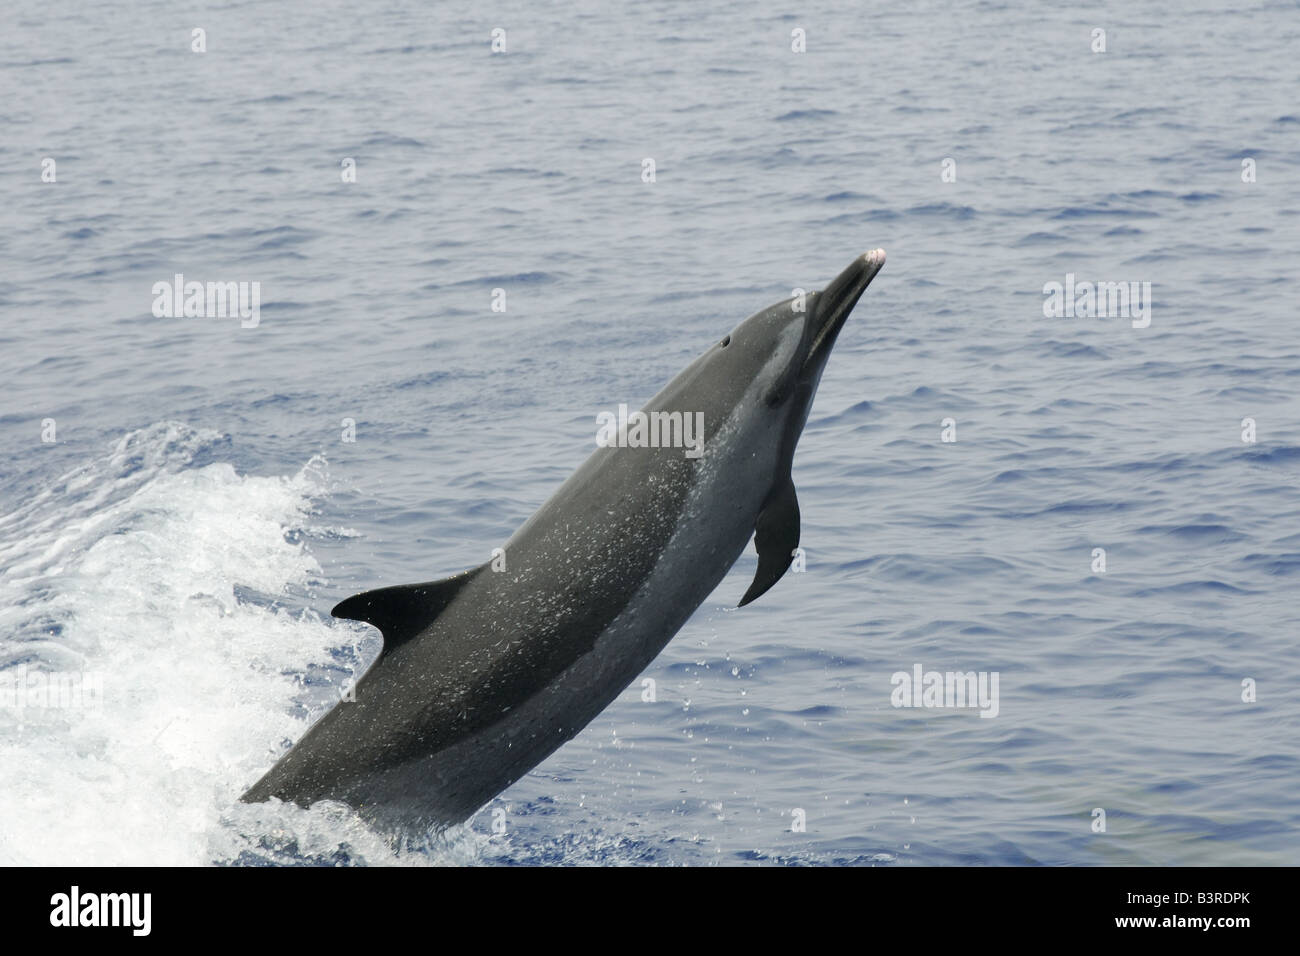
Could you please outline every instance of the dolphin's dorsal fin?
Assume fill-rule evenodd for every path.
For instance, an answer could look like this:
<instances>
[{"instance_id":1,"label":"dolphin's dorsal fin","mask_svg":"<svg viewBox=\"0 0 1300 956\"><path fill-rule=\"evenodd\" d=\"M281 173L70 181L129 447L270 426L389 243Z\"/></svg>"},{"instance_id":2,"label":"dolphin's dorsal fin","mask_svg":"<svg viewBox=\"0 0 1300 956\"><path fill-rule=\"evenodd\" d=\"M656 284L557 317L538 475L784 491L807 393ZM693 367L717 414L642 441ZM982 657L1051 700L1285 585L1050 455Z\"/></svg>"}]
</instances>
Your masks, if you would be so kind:
<instances>
[{"instance_id":1,"label":"dolphin's dorsal fin","mask_svg":"<svg viewBox=\"0 0 1300 956\"><path fill-rule=\"evenodd\" d=\"M738 606L743 606L751 602L768 590L784 575L791 563L800 538L800 512L793 480L788 475L769 495L756 521L755 545L759 555L759 562L755 578Z\"/></svg>"},{"instance_id":2,"label":"dolphin's dorsal fin","mask_svg":"<svg viewBox=\"0 0 1300 956\"><path fill-rule=\"evenodd\" d=\"M450 603L463 586L475 577L482 567L478 567L441 580L417 584L393 586L359 593L341 602L331 610L333 617L362 621L379 628L384 636L384 655L423 631Z\"/></svg>"}]
</instances>

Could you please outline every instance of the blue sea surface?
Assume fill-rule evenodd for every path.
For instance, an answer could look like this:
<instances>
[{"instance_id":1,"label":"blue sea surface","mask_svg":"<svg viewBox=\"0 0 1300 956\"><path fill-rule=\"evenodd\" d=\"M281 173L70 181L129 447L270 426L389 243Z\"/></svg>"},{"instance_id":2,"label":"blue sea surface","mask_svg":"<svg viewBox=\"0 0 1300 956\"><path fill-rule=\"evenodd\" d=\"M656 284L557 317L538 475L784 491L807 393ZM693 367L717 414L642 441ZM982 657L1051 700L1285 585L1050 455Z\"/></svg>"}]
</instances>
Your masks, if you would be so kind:
<instances>
[{"instance_id":1,"label":"blue sea surface","mask_svg":"<svg viewBox=\"0 0 1300 956\"><path fill-rule=\"evenodd\" d=\"M1300 341L1295 282L1300 250L1300 10L1295 3L1020 5L993 2L624 4L214 3L88 2L4 5L0 32L0 690L20 674L91 674L103 685L92 706L0 706L0 864L1300 864L1300 608ZM806 563L751 606L735 608L757 565L752 548L643 675L578 736L463 825L424 843L395 846L341 806L241 805L237 799L378 654L376 631L328 616L337 599L373 587L438 578L482 563L594 449L597 413L643 401L749 313L827 280L875 245L889 256L837 343L795 458ZM188 280L260 282L260 319L154 317L154 283ZM922 670L998 674L998 709L896 707L894 674ZM1127 317L1047 317L1045 284L1150 282L1149 326Z\"/></svg>"}]
</instances>

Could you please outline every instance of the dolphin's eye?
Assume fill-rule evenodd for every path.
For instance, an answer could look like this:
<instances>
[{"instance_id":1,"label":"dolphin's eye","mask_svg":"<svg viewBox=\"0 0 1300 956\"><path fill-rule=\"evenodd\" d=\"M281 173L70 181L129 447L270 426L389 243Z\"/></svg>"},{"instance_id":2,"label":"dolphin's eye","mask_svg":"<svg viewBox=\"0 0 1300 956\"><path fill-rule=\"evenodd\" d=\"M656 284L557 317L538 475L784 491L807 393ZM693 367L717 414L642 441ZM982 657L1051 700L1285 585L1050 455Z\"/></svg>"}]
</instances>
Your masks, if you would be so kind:
<instances>
[{"instance_id":1,"label":"dolphin's eye","mask_svg":"<svg viewBox=\"0 0 1300 956\"><path fill-rule=\"evenodd\" d=\"M731 335L727 335L720 343L720 347L725 348L728 346L731 340Z\"/></svg>"}]
</instances>

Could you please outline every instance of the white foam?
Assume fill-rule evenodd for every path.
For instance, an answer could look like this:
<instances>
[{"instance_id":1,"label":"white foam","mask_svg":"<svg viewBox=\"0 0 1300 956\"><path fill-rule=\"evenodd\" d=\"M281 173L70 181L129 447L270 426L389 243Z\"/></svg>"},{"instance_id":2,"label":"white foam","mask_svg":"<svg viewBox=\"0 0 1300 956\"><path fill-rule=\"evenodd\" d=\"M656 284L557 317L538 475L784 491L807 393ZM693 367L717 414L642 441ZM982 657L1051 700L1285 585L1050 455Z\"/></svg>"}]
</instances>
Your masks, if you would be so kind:
<instances>
[{"instance_id":1,"label":"white foam","mask_svg":"<svg viewBox=\"0 0 1300 956\"><path fill-rule=\"evenodd\" d=\"M387 844L342 808L238 805L237 796L270 766L277 748L306 728L301 700L317 715L369 654L357 653L340 665L329 652L358 640L359 631L316 613L311 598L322 572L303 542L314 501L327 493L325 462L316 457L290 478L240 475L229 463L191 464L199 450L220 450L219 435L164 422L126 436L108 455L70 472L0 522L0 676L19 670L92 672L102 678L102 700L97 707L0 707L0 761L6 782L0 793L0 862L22 864L188 864L274 857L277 852L380 862L395 859ZM309 670L327 678L311 700L300 681Z\"/></svg>"}]
</instances>

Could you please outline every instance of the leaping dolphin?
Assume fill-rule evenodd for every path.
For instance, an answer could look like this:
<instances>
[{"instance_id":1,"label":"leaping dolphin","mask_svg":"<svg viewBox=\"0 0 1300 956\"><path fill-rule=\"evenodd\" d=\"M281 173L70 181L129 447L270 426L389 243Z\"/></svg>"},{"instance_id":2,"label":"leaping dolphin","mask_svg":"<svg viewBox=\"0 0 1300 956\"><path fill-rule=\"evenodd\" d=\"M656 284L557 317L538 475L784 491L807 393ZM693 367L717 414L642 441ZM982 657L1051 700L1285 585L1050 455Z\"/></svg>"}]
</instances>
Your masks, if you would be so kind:
<instances>
[{"instance_id":1,"label":"leaping dolphin","mask_svg":"<svg viewBox=\"0 0 1300 956\"><path fill-rule=\"evenodd\" d=\"M799 541L800 511L791 477L792 457L831 349L852 308L886 260L883 249L860 255L820 292L778 303L748 318L705 352L651 399L643 413L704 414L703 455L688 455L679 447L629 447L620 442L599 448L504 545L504 558L439 581L382 588L347 598L331 614L372 624L383 632L383 653L355 687L355 700L338 703L240 799L250 803L277 797L307 807L320 800L343 801L376 826L402 834L460 823L578 733L642 672L729 571L753 534L759 558L756 576L739 603L748 604L773 586L787 570Z\"/></svg>"}]
</instances>

